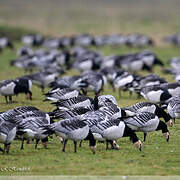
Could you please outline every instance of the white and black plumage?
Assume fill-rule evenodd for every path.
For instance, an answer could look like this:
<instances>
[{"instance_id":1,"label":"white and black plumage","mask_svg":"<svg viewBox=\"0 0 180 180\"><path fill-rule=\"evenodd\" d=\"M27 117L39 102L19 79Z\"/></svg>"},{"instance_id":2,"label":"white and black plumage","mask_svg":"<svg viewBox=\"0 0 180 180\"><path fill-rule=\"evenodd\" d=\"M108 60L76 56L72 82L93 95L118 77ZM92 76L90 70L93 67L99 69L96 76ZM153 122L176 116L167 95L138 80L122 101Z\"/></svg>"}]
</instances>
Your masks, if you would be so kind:
<instances>
[{"instance_id":1,"label":"white and black plumage","mask_svg":"<svg viewBox=\"0 0 180 180\"><path fill-rule=\"evenodd\" d=\"M66 77L58 78L54 81L49 84L50 87L54 89L61 88L61 89L65 88L69 88L73 89L80 90L84 87L87 87L87 83L82 81L82 77L80 76L64 76Z\"/></svg>"},{"instance_id":2,"label":"white and black plumage","mask_svg":"<svg viewBox=\"0 0 180 180\"><path fill-rule=\"evenodd\" d=\"M11 49L14 49L14 47L11 41L6 37L0 37L0 51L5 48L7 47Z\"/></svg>"},{"instance_id":3,"label":"white and black plumage","mask_svg":"<svg viewBox=\"0 0 180 180\"><path fill-rule=\"evenodd\" d=\"M11 142L13 141L16 135L16 129L17 131L16 124L6 121L5 121L0 118L0 143L3 143L4 145L4 150L2 150L0 147L0 151L3 151L3 153L6 153L4 152L8 153L9 151Z\"/></svg>"},{"instance_id":4,"label":"white and black plumage","mask_svg":"<svg viewBox=\"0 0 180 180\"><path fill-rule=\"evenodd\" d=\"M166 103L166 101L172 97L170 93L165 89L163 88L159 85L155 85L153 86L146 86L142 88L141 87L140 93L145 99L151 102L156 103Z\"/></svg>"},{"instance_id":5,"label":"white and black plumage","mask_svg":"<svg viewBox=\"0 0 180 180\"><path fill-rule=\"evenodd\" d=\"M19 94L20 93L24 93L28 96L26 97L31 100L32 98L32 92L30 91L32 84L31 80L29 80L25 78L19 78L15 80L5 80L0 82L0 93L3 97L4 95L7 103L8 103L8 101L7 97L9 97L9 101L12 102L12 96L15 95Z\"/></svg>"},{"instance_id":6,"label":"white and black plumage","mask_svg":"<svg viewBox=\"0 0 180 180\"><path fill-rule=\"evenodd\" d=\"M40 87L41 87L43 93L45 86L46 88L49 84L49 83L53 82L58 75L58 73L54 73L46 71L41 71L43 72L38 72L30 75L24 76L26 78L32 80L32 83Z\"/></svg>"},{"instance_id":7,"label":"white and black plumage","mask_svg":"<svg viewBox=\"0 0 180 180\"><path fill-rule=\"evenodd\" d=\"M22 138L22 142L21 149L24 149L24 141L25 139L29 140L32 139L36 139L36 143L35 148L37 148L37 143L38 145L39 140L42 140L44 146L46 149L46 144L48 140L47 137L48 135L43 134L44 132L43 126L46 125L50 124L50 118L48 114L38 110L34 110L36 111L32 111L26 112L15 117L14 120L16 122L17 126L17 134Z\"/></svg>"},{"instance_id":8,"label":"white and black plumage","mask_svg":"<svg viewBox=\"0 0 180 180\"><path fill-rule=\"evenodd\" d=\"M133 105L128 107L122 108L125 112L127 116L133 116L137 113L146 112L154 113L159 118L163 118L168 125L171 126L173 125L171 118L166 112L163 108L159 107L157 104L149 102L141 102L137 103Z\"/></svg>"},{"instance_id":9,"label":"white and black plumage","mask_svg":"<svg viewBox=\"0 0 180 180\"><path fill-rule=\"evenodd\" d=\"M106 79L104 75L102 74L91 71L87 71L83 73L82 72L82 76L81 74L83 82L86 82L87 84L87 88L90 90L95 91L93 92L97 95L102 91L104 86L106 83Z\"/></svg>"},{"instance_id":10,"label":"white and black plumage","mask_svg":"<svg viewBox=\"0 0 180 180\"><path fill-rule=\"evenodd\" d=\"M90 129L93 135L95 140L105 140L112 141L117 140L122 137L125 137L130 136L130 137L132 141L137 147L140 151L142 147L142 144L133 131L125 125L125 123L119 119L110 119L107 121L101 121L98 123L90 126ZM83 121L88 124L89 124L89 121L85 121L87 120Z\"/></svg>"},{"instance_id":11,"label":"white and black plumage","mask_svg":"<svg viewBox=\"0 0 180 180\"><path fill-rule=\"evenodd\" d=\"M177 83L165 83L160 85L160 86L168 91L171 95L171 96L175 96L180 95L180 83L176 82Z\"/></svg>"},{"instance_id":12,"label":"white and black plumage","mask_svg":"<svg viewBox=\"0 0 180 180\"><path fill-rule=\"evenodd\" d=\"M117 105L117 102L114 96L110 95L101 95L97 97L98 99L98 106L100 106L104 104L104 103L108 101L109 102L111 102Z\"/></svg>"},{"instance_id":13,"label":"white and black plumage","mask_svg":"<svg viewBox=\"0 0 180 180\"><path fill-rule=\"evenodd\" d=\"M167 83L167 81L163 78L155 74L150 74L142 78L139 82L139 83L141 87L145 86L158 85L165 83Z\"/></svg>"},{"instance_id":14,"label":"white and black plumage","mask_svg":"<svg viewBox=\"0 0 180 180\"><path fill-rule=\"evenodd\" d=\"M65 109L70 108L85 107L91 107L93 103L93 99L87 96L80 95L80 96L72 98L66 100L62 100L55 102L51 103L54 104L60 109L65 108Z\"/></svg>"},{"instance_id":15,"label":"white and black plumage","mask_svg":"<svg viewBox=\"0 0 180 180\"><path fill-rule=\"evenodd\" d=\"M61 109L57 109L52 112L47 113L50 115L51 119L59 119L59 118L63 119L67 119L72 117L76 117L86 113L87 112L92 111L94 110L94 106L89 106L91 107L81 107L66 109L67 110Z\"/></svg>"},{"instance_id":16,"label":"white and black plumage","mask_svg":"<svg viewBox=\"0 0 180 180\"><path fill-rule=\"evenodd\" d=\"M73 140L74 142L75 147L74 152L77 152L77 141L82 140L83 140L88 136L89 132L89 126L85 123L83 121L79 120L76 118L72 118L68 119L62 120L58 122L56 122L52 124L47 127L47 133L54 133L59 136L65 139L64 144L62 151L65 152L65 147L68 140L69 139Z\"/></svg>"},{"instance_id":17,"label":"white and black plumage","mask_svg":"<svg viewBox=\"0 0 180 180\"><path fill-rule=\"evenodd\" d=\"M174 123L176 118L179 119L180 117L180 95L177 96L175 96L170 99L168 103L167 110L169 114L174 120Z\"/></svg>"},{"instance_id":18,"label":"white and black plumage","mask_svg":"<svg viewBox=\"0 0 180 180\"><path fill-rule=\"evenodd\" d=\"M23 36L21 41L23 42L21 43L31 46L38 46L42 44L44 40L43 36L39 34L28 34L30 35Z\"/></svg>"},{"instance_id":19,"label":"white and black plumage","mask_svg":"<svg viewBox=\"0 0 180 180\"><path fill-rule=\"evenodd\" d=\"M69 88L64 88L62 89L58 88L53 90L52 90L45 94L46 98L46 100L50 100L54 102L57 102L59 100L64 100L69 99L75 97L76 97L80 94L78 90L74 90Z\"/></svg>"},{"instance_id":20,"label":"white and black plumage","mask_svg":"<svg viewBox=\"0 0 180 180\"><path fill-rule=\"evenodd\" d=\"M122 119L124 120L124 121L127 125L129 127L134 131L144 132L145 133L144 140L145 142L146 137L146 133L149 132L155 131L162 130L163 136L167 139L165 140L169 141L169 134L167 126L163 121L159 120L159 119L155 114L148 112L141 112L143 113L138 113L134 116Z\"/></svg>"}]
</instances>

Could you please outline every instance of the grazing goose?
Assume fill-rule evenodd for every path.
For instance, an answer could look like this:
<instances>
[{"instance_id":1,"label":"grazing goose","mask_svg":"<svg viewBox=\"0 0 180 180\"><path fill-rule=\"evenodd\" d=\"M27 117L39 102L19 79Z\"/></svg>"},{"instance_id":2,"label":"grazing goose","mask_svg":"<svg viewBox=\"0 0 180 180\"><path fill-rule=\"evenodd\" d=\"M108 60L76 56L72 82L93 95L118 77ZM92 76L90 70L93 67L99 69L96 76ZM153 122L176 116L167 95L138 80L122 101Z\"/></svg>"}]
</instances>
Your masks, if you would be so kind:
<instances>
[{"instance_id":1,"label":"grazing goose","mask_svg":"<svg viewBox=\"0 0 180 180\"><path fill-rule=\"evenodd\" d=\"M85 96L81 95L81 96L76 97L65 100L61 100L56 102L51 103L55 105L60 109L76 108L79 107L87 107L85 108L91 107L93 103L93 99L87 96Z\"/></svg>"},{"instance_id":2,"label":"grazing goose","mask_svg":"<svg viewBox=\"0 0 180 180\"><path fill-rule=\"evenodd\" d=\"M76 118L72 118L68 119L62 120L61 121L53 123L45 128L47 128L47 133L54 133L59 136L65 139L64 144L62 151L65 152L65 149L68 139L70 139L74 141L74 151L76 154L77 150L77 141L82 140L83 140L88 137L89 131L89 126L85 123L83 121L79 120Z\"/></svg>"},{"instance_id":3,"label":"grazing goose","mask_svg":"<svg viewBox=\"0 0 180 180\"><path fill-rule=\"evenodd\" d=\"M36 139L36 143L35 148L37 148L37 143L38 145L39 140L42 140L44 146L46 149L48 140L47 137L49 135L42 134L44 133L43 126L49 124L50 124L50 119L49 115L45 113L38 110L36 111L30 111L22 114L15 117L15 121L18 127L17 134L21 136L22 140L21 149L24 149L24 140L26 139L30 140L31 139Z\"/></svg>"},{"instance_id":4,"label":"grazing goose","mask_svg":"<svg viewBox=\"0 0 180 180\"><path fill-rule=\"evenodd\" d=\"M148 112L141 112L143 113L138 113L135 115L131 117L125 118L123 119L125 123L129 127L134 131L144 132L144 141L146 140L146 136L147 132L158 131L158 130L162 130L163 135L166 139L167 143L169 140L169 132L167 126L163 121L159 120L159 119L155 114Z\"/></svg>"},{"instance_id":5,"label":"grazing goose","mask_svg":"<svg viewBox=\"0 0 180 180\"><path fill-rule=\"evenodd\" d=\"M75 97L76 97L81 94L79 92L78 90L74 90L69 88L66 88L62 89L58 88L53 90L52 90L45 94L46 98L45 101L48 100L52 100L50 101L57 102L59 100L64 100L69 99Z\"/></svg>"},{"instance_id":6,"label":"grazing goose","mask_svg":"<svg viewBox=\"0 0 180 180\"><path fill-rule=\"evenodd\" d=\"M170 99L168 103L167 110L169 114L174 120L175 123L175 118L178 118L179 120L180 116L180 95L176 96L175 96Z\"/></svg>"},{"instance_id":7,"label":"grazing goose","mask_svg":"<svg viewBox=\"0 0 180 180\"><path fill-rule=\"evenodd\" d=\"M0 143L4 143L4 150L0 148L0 152L1 151L4 153L9 153L10 145L11 143L14 139L16 135L16 131L17 129L15 124L7 121L5 121L0 118Z\"/></svg>"},{"instance_id":8,"label":"grazing goose","mask_svg":"<svg viewBox=\"0 0 180 180\"><path fill-rule=\"evenodd\" d=\"M170 116L165 112L163 108L159 107L157 104L149 102L140 102L138 103L137 103L133 105L128 107L122 108L125 112L127 116L133 116L137 113L146 112L154 113L159 118L163 118L168 125L171 126L173 125L173 123Z\"/></svg>"},{"instance_id":9,"label":"grazing goose","mask_svg":"<svg viewBox=\"0 0 180 180\"><path fill-rule=\"evenodd\" d=\"M126 126L124 122L119 119L110 119L107 121L102 121L96 124L90 126L90 129L93 135L95 140L110 140L112 141L117 140L120 138L129 136L137 148L141 151L142 145L141 141L137 138L136 134L127 126ZM88 123L89 125L89 121L87 121L87 125ZM86 121L84 121L85 122L86 124Z\"/></svg>"},{"instance_id":10,"label":"grazing goose","mask_svg":"<svg viewBox=\"0 0 180 180\"><path fill-rule=\"evenodd\" d=\"M18 78L20 79L12 80L5 80L0 82L0 94L3 96L5 96L6 103L8 103L8 101L7 97L9 97L9 102L12 102L12 96L14 95L18 95L20 93L25 93L27 95L27 99L33 100L32 99L32 92L30 91L32 84L33 83L29 80L24 78Z\"/></svg>"},{"instance_id":11,"label":"grazing goose","mask_svg":"<svg viewBox=\"0 0 180 180\"><path fill-rule=\"evenodd\" d=\"M44 88L46 87L57 78L58 74L59 73L54 73L46 71L41 71L43 72L38 72L30 75L24 76L24 77L29 79L33 81L31 82L40 87L41 87L42 91L43 92L44 92Z\"/></svg>"},{"instance_id":12,"label":"grazing goose","mask_svg":"<svg viewBox=\"0 0 180 180\"><path fill-rule=\"evenodd\" d=\"M170 93L165 89L163 88L159 85L154 85L152 86L146 86L141 88L140 93L144 98L153 103L158 103L163 104L161 103L166 103L168 99L170 99L172 97Z\"/></svg>"}]
</instances>

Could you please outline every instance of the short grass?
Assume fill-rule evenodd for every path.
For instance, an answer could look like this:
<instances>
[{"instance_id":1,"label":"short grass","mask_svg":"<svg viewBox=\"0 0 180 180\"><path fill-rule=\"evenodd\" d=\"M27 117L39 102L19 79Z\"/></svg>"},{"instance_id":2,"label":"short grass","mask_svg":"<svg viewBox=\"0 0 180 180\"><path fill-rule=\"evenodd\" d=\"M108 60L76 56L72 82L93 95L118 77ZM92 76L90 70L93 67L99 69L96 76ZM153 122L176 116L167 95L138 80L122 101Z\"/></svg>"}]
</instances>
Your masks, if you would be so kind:
<instances>
[{"instance_id":1,"label":"short grass","mask_svg":"<svg viewBox=\"0 0 180 180\"><path fill-rule=\"evenodd\" d=\"M105 175L103 176L112 175L160 175L165 176L174 175L180 175L180 150L179 146L180 130L180 122L178 119L173 128L169 128L171 136L168 144L163 138L161 132L148 133L147 140L143 145L143 149L140 153L126 137L119 140L120 150L118 151L111 150L107 151L105 149L105 144L97 144L97 153L93 156L88 146L88 142L84 142L82 148L78 148L76 155L73 151L73 144L70 140L67 146L66 153L61 153L62 145L56 137L50 140L48 147L48 149L44 149L40 143L37 150L34 149L34 143L29 144L25 144L25 149L20 151L20 141L13 141L11 148L10 153L5 155L0 154L0 175ZM4 111L18 106L33 105L46 112L52 111L55 108L47 102L41 102L44 98L41 92L41 90L33 86L32 90L33 94L33 100L31 101L26 100L23 94L13 98L16 103L9 104L5 104L5 101L3 97L0 98L0 111ZM0 80L15 78L24 75L24 71L14 67L10 67L9 64L10 60L16 58L16 52L6 49L0 55ZM169 47L160 47L148 48L157 53L158 57L164 61L167 67L168 65L168 59L174 56L180 56L180 52L178 48L167 46ZM104 94L111 94L115 96L120 107L128 106L140 101L144 101L143 99L137 100L135 94L130 99L128 93L124 92L123 93L121 98L118 97L118 92L114 93L108 84L105 89ZM140 51L140 49L121 47L106 47L97 48L106 55L121 54ZM153 72L166 78L170 82L174 81L172 77L161 72L162 68L156 67ZM78 74L78 72L72 70L67 74ZM142 133L137 133L140 139L144 139ZM20 47L20 43L16 43L16 48ZM18 168L30 168L23 171ZM148 74L145 72L141 72L141 74ZM15 172L11 169L15 167ZM5 167L8 171L3 171Z\"/></svg>"}]
</instances>

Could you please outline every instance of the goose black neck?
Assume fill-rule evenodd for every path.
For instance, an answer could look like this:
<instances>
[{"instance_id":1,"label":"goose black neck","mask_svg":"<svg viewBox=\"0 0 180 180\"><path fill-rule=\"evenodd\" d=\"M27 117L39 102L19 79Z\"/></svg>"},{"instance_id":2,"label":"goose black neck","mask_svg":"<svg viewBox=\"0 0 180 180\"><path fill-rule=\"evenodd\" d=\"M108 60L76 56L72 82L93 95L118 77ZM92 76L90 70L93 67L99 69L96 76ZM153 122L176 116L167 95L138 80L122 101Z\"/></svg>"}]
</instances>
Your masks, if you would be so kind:
<instances>
[{"instance_id":1,"label":"goose black neck","mask_svg":"<svg viewBox=\"0 0 180 180\"><path fill-rule=\"evenodd\" d=\"M94 105L94 109L95 111L99 109L98 102L98 96L95 96L93 101Z\"/></svg>"},{"instance_id":2,"label":"goose black neck","mask_svg":"<svg viewBox=\"0 0 180 180\"><path fill-rule=\"evenodd\" d=\"M123 137L130 137L130 140L134 143L138 141L139 140L135 132L130 128L126 125L124 131Z\"/></svg>"},{"instance_id":3,"label":"goose black neck","mask_svg":"<svg viewBox=\"0 0 180 180\"><path fill-rule=\"evenodd\" d=\"M157 105L155 112L155 114L159 117L157 118L162 118L160 117L164 118L165 122L168 122L171 118L169 114L164 111L164 109L158 106Z\"/></svg>"},{"instance_id":4,"label":"goose black neck","mask_svg":"<svg viewBox=\"0 0 180 180\"><path fill-rule=\"evenodd\" d=\"M162 133L164 133L168 132L168 130L167 126L164 122L160 120L157 128L156 131L161 130L162 130Z\"/></svg>"}]
</instances>

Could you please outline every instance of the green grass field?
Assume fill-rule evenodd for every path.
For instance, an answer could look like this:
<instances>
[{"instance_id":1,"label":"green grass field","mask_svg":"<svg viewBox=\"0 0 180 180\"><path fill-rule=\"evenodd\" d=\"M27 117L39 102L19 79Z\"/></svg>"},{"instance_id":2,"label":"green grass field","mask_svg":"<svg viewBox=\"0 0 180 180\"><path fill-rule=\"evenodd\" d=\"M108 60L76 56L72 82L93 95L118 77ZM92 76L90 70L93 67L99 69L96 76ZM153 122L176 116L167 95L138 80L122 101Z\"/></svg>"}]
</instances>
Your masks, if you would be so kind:
<instances>
[{"instance_id":1,"label":"green grass field","mask_svg":"<svg viewBox=\"0 0 180 180\"><path fill-rule=\"evenodd\" d=\"M26 1L20 0L7 0L5 1L0 1L0 31L8 32L13 39L19 39L20 35L32 31L27 30L30 29L41 32L46 35L64 35L75 34L83 32L89 32L95 34L129 33L136 32L143 33L152 36L157 43L156 47L147 48L158 54L159 59L162 59L168 68L168 60L174 56L180 56L180 52L179 47L175 47L168 45L162 43L161 38L166 35L180 31L179 14L179 9L180 1L176 0L169 1L167 0L158 0L142 1L144 0L125 1L109 0L91 1L83 0L71 1L43 0L45 1L37 0ZM84 142L82 148L78 148L77 155L73 151L73 144L70 140L67 146L66 153L61 153L62 145L55 136L49 141L48 149L44 149L40 143L37 150L34 149L34 143L25 144L25 150L20 150L20 141L13 141L9 154L4 155L0 153L0 175L94 175L111 176L126 175L130 175L134 176L138 175L173 176L180 176L180 146L179 142L180 134L180 120L177 120L175 125L169 129L170 133L170 141L167 143L160 132L148 133L147 140L143 145L143 149L140 153L127 138L119 139L120 151L111 150L105 151L105 144L97 144L97 153L93 155L88 146L88 142ZM33 97L32 101L25 100L25 95L21 94L13 99L16 103L6 104L4 97L0 97L0 111L5 111L19 106L30 105L35 106L43 111L47 112L51 111L55 108L47 102L43 102L44 97L38 87L32 86ZM11 51L7 49L0 54L0 80L15 78L24 75L24 70L9 66L9 61L16 58L16 51ZM117 98L120 107L129 106L145 99L137 100L134 94L130 100L128 93L123 92L121 99L118 97L118 93L114 93L109 85L107 85L103 94L111 94ZM114 47L105 46L97 48L105 55L121 54L141 51L135 47L130 49L124 46ZM154 72L163 77L169 82L173 82L173 77L166 74L163 74L160 67L155 67ZM78 74L78 72L71 70L65 75ZM17 41L14 47L18 48L22 45ZM143 133L137 133L139 138L143 139ZM140 74L147 74L147 72L140 72ZM15 28L11 30L11 25ZM16 170L12 170L15 166Z\"/></svg>"},{"instance_id":2,"label":"green grass field","mask_svg":"<svg viewBox=\"0 0 180 180\"><path fill-rule=\"evenodd\" d=\"M20 150L20 141L13 141L9 155L4 155L0 154L1 163L0 164L0 169L6 167L10 168L14 167L19 168L25 167L30 169L23 171L14 171L10 172L6 171L4 172L0 171L0 174L5 175L82 175L180 175L179 157L180 153L179 143L180 131L180 122L178 119L173 128L169 128L171 136L168 144L163 138L161 132L148 133L147 141L143 145L143 151L140 152L130 143L128 138L120 139L118 142L121 148L119 151L105 150L105 144L97 144L97 152L94 156L90 151L87 142L84 143L82 148L78 148L78 152L76 155L73 151L73 144L70 140L67 147L66 153L61 152L62 145L55 136L50 142L47 149L43 149L41 143L36 151L34 148L34 144L25 144L25 150ZM26 100L23 94L13 98L18 103L6 104L3 96L0 99L1 112L18 106L31 105L35 106L46 112L53 110L55 108L47 102L41 102L44 98L39 88L33 86L32 90L33 94L33 101ZM13 78L23 75L25 71L9 66L9 61L16 57L16 53L6 49L0 56L1 67L0 68L0 74L1 80ZM180 56L179 48L166 47L160 48L156 48L149 48L153 51L156 52L161 59L167 64L169 58L175 55ZM109 85L106 86L104 94L112 94L117 98L119 106L122 107L130 105L138 102L135 95L130 99L128 93L124 92L122 97L119 100L118 93L113 93ZM106 55L139 51L139 49L129 49L125 47L104 47L98 49ZM169 81L173 81L172 77L161 73L161 69L157 66L153 72L164 77ZM79 72L72 71L67 74L76 74ZM142 133L137 133L142 140ZM18 43L16 47L21 46ZM146 74L146 72L142 72L141 74Z\"/></svg>"}]
</instances>

